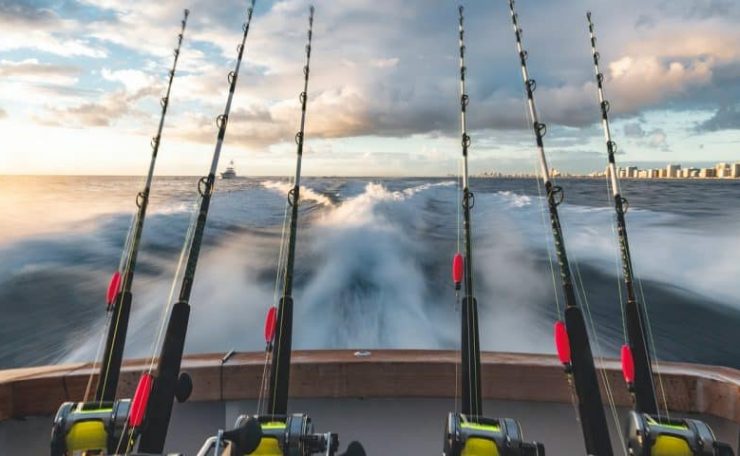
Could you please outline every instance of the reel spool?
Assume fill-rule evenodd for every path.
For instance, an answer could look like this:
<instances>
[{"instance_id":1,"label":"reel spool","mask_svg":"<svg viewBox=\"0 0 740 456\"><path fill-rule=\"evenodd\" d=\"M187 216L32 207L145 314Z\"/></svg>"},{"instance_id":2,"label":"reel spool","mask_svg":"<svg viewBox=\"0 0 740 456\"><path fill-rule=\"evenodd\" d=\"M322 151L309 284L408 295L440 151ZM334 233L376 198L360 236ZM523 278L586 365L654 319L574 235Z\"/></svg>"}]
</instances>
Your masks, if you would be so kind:
<instances>
[{"instance_id":1,"label":"reel spool","mask_svg":"<svg viewBox=\"0 0 740 456\"><path fill-rule=\"evenodd\" d=\"M249 420L255 420L260 424L262 435L256 450L247 454L261 455L306 456L319 453L333 455L337 452L339 442L337 434L331 433L315 433L311 420L306 414L294 414L290 416L257 416L253 417L245 415L240 416L236 421L235 428L241 428L246 426Z\"/></svg>"},{"instance_id":2,"label":"reel spool","mask_svg":"<svg viewBox=\"0 0 740 456\"><path fill-rule=\"evenodd\" d=\"M127 399L111 402L66 402L61 405L54 419L51 438L51 456L65 456L84 451L98 451L109 454L114 454L127 424L131 401Z\"/></svg>"},{"instance_id":3,"label":"reel spool","mask_svg":"<svg viewBox=\"0 0 740 456\"><path fill-rule=\"evenodd\" d=\"M544 444L535 442L524 442L520 425L516 420L505 418L496 419L481 417L470 417L456 413L449 413L447 421L443 456L465 456L469 455L482 456L545 456Z\"/></svg>"},{"instance_id":4,"label":"reel spool","mask_svg":"<svg viewBox=\"0 0 740 456\"><path fill-rule=\"evenodd\" d=\"M732 448L728 445L717 441L710 427L702 421L690 419L671 419L661 416L653 416L633 411L629 414L628 431L628 453L632 456L734 456Z\"/></svg>"}]
</instances>

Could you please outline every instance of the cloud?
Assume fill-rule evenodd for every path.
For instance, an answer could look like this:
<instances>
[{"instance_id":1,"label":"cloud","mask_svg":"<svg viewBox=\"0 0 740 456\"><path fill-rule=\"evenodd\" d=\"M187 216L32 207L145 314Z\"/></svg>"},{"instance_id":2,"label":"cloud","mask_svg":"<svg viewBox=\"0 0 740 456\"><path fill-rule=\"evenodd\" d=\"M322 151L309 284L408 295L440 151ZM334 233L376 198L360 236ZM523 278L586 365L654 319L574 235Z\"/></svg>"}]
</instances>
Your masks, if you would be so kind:
<instances>
[{"instance_id":1,"label":"cloud","mask_svg":"<svg viewBox=\"0 0 740 456\"><path fill-rule=\"evenodd\" d=\"M6 118L7 116L7 112L2 108L0 108L0 119Z\"/></svg>"},{"instance_id":2,"label":"cloud","mask_svg":"<svg viewBox=\"0 0 740 456\"><path fill-rule=\"evenodd\" d=\"M0 88L0 103L18 113L14 101L39 122L70 126L128 125L148 132L170 68L183 6L191 10L168 115L169 134L194 143L213 144L216 134L214 119L222 111L227 94L226 75L233 67L248 0L151 2L147 0L96 0L17 2L0 1L17 6L0 9L0 26L10 30L10 40L0 45L0 57L12 61L16 53L4 55L2 50L23 49L28 55L26 74L16 67L13 78L38 84L51 79L66 83L25 92L24 100L13 98L23 91L18 84ZM389 145L400 138L444 140L457 145L459 114L456 7L430 6L427 0L334 0L330 5L318 2L316 14L306 132L309 139L385 139ZM626 139L648 150L667 150L676 133L672 127L656 128L644 122L646 112L657 110L670 117L675 112L717 109L715 117L696 127L708 131L733 127L734 108L720 109L722 99L740 95L740 33L733 18L739 9L726 0L679 0L661 3L627 0L596 5L598 42L613 121L639 119L633 126L625 126ZM308 0L259 2L249 35L227 135L229 145L270 153L292 143L301 116L297 97L302 88ZM556 4L519 4L532 77L537 79L536 99L541 119L549 125L548 145L557 153L560 149L585 151L600 116L581 1L564 0ZM506 4L473 1L467 6L466 24L469 107L468 125L476 145L487 150L532 147L523 89ZM569 144L557 141L566 135Z\"/></svg>"},{"instance_id":3,"label":"cloud","mask_svg":"<svg viewBox=\"0 0 740 456\"><path fill-rule=\"evenodd\" d=\"M145 119L150 118L146 113L136 108L136 103L143 98L152 96L159 93L159 88L144 87L133 93L122 90L105 94L96 101L87 102L65 107L48 106L45 112L37 116L35 120L44 125L72 127L97 127L110 126L115 121L125 116L133 116Z\"/></svg>"},{"instance_id":4,"label":"cloud","mask_svg":"<svg viewBox=\"0 0 740 456\"><path fill-rule=\"evenodd\" d=\"M656 22L655 18L649 15L645 14L641 14L638 18L635 23L635 28L639 30L640 29L649 29L655 26Z\"/></svg>"},{"instance_id":5,"label":"cloud","mask_svg":"<svg viewBox=\"0 0 740 456\"><path fill-rule=\"evenodd\" d=\"M13 79L19 81L52 85L73 85L77 82L82 71L79 67L68 65L62 65L41 63L36 59L27 59L19 61L0 60L0 77L7 79Z\"/></svg>"},{"instance_id":6,"label":"cloud","mask_svg":"<svg viewBox=\"0 0 740 456\"><path fill-rule=\"evenodd\" d=\"M631 122L625 124L623 128L624 137L635 141L638 145L654 149L658 149L662 151L670 151L670 147L667 141L667 134L663 129L657 128L645 130L639 122Z\"/></svg>"},{"instance_id":7,"label":"cloud","mask_svg":"<svg viewBox=\"0 0 740 456\"><path fill-rule=\"evenodd\" d=\"M641 138L645 137L646 133L639 122L626 123L623 128L624 136L630 138Z\"/></svg>"},{"instance_id":8,"label":"cloud","mask_svg":"<svg viewBox=\"0 0 740 456\"><path fill-rule=\"evenodd\" d=\"M685 19L707 19L719 16L724 17L738 13L737 3L733 0L665 0L659 5L666 15L681 17Z\"/></svg>"},{"instance_id":9,"label":"cloud","mask_svg":"<svg viewBox=\"0 0 740 456\"><path fill-rule=\"evenodd\" d=\"M120 83L125 87L127 91L135 93L140 91L149 87L155 86L161 83L152 75L139 70L130 69L114 71L104 68L101 72L101 76L106 80Z\"/></svg>"},{"instance_id":10,"label":"cloud","mask_svg":"<svg viewBox=\"0 0 740 456\"><path fill-rule=\"evenodd\" d=\"M619 107L619 112L636 112L645 107L653 106L676 94L680 94L694 86L707 84L712 80L711 65L708 61L695 61L688 65L677 61L663 62L656 57L624 57L609 64L609 86L618 101L615 105Z\"/></svg>"},{"instance_id":11,"label":"cloud","mask_svg":"<svg viewBox=\"0 0 740 456\"><path fill-rule=\"evenodd\" d=\"M712 117L696 126L696 131L700 132L715 131L734 129L740 129L740 110L737 105L724 105L715 111Z\"/></svg>"},{"instance_id":12,"label":"cloud","mask_svg":"<svg viewBox=\"0 0 740 456\"><path fill-rule=\"evenodd\" d=\"M377 68L392 68L397 66L399 62L399 58L380 58L371 60L371 65Z\"/></svg>"},{"instance_id":13,"label":"cloud","mask_svg":"<svg viewBox=\"0 0 740 456\"><path fill-rule=\"evenodd\" d=\"M45 125L77 127L94 127L107 126L111 125L112 121L121 117L129 112L129 106L126 102L124 97L113 94L98 102L85 103L70 107L62 108L50 107L46 114L37 118L39 122Z\"/></svg>"},{"instance_id":14,"label":"cloud","mask_svg":"<svg viewBox=\"0 0 740 456\"><path fill-rule=\"evenodd\" d=\"M33 49L63 56L82 56L96 58L106 57L106 52L100 48L93 45L87 39L76 36L84 27L79 21L72 19L64 19L51 9L43 7L35 7L28 3L4 0L0 4L0 27L3 31L3 39L0 43L0 51L27 49Z\"/></svg>"}]
</instances>

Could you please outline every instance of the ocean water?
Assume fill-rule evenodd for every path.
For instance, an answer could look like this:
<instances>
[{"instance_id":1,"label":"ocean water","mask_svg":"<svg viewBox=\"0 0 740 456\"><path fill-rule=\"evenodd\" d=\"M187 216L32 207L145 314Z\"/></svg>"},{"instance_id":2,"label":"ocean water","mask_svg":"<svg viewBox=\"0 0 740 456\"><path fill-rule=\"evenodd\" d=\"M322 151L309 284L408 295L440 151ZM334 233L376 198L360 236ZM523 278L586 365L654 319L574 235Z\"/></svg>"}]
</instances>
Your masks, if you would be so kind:
<instances>
[{"instance_id":1,"label":"ocean water","mask_svg":"<svg viewBox=\"0 0 740 456\"><path fill-rule=\"evenodd\" d=\"M458 348L459 315L450 274L451 259L457 249L459 192L455 179L305 178L300 212L295 285L295 348ZM116 270L142 179L121 177L0 177L0 368L94 359L102 338L106 319L104 298L110 274ZM740 367L740 181L625 181L622 191L629 200L628 227L634 262L659 359ZM191 300L192 311L186 349L189 353L264 349L263 324L266 309L275 301L275 281L288 182L279 178L243 178L217 182ZM554 287L548 245L552 242L535 179L473 179L474 282L479 305L482 349L554 354L551 329L563 306L558 285ZM559 180L567 195L561 211L568 251L580 283L580 298L594 324L596 353L614 357L625 337L620 310L619 264L611 203L604 180ZM133 290L134 307L125 356L148 357L155 351L155 337L168 302L178 257L197 196L195 177L164 177L155 179Z\"/></svg>"}]
</instances>

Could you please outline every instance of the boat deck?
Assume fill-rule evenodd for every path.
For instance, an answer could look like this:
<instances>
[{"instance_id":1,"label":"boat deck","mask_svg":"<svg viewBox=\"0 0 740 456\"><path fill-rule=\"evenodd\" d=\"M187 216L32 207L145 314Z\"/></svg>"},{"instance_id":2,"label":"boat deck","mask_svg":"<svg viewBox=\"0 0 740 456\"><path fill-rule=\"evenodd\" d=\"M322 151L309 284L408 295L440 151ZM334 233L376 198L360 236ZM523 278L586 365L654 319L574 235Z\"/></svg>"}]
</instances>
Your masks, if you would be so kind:
<instances>
[{"instance_id":1,"label":"boat deck","mask_svg":"<svg viewBox=\"0 0 740 456\"><path fill-rule=\"evenodd\" d=\"M292 411L310 413L318 431L338 431L343 446L355 438L361 441L370 454L441 454L443 419L455 406L458 353L452 351L378 350L362 357L350 350L294 351L290 390ZM520 419L527 439L543 441L551 455L584 454L570 390L556 356L497 353L482 353L484 411L491 416L509 416ZM265 353L236 353L223 363L223 354L190 355L185 358L182 368L193 377L193 393L188 403L175 405L168 447L192 455L203 441L219 428L230 427L239 413L256 413ZM41 454L47 452L51 418L61 402L82 400L93 367L90 363L0 371L0 454ZM660 363L660 371L668 408L677 415L698 417L708 422L720 439L737 447L740 436L740 371L728 368L678 363ZM602 364L617 406L619 424L623 423L630 402L617 360L605 360ZM146 361L133 359L125 364L119 389L119 396L130 397ZM621 448L618 428L612 427L615 450Z\"/></svg>"}]
</instances>

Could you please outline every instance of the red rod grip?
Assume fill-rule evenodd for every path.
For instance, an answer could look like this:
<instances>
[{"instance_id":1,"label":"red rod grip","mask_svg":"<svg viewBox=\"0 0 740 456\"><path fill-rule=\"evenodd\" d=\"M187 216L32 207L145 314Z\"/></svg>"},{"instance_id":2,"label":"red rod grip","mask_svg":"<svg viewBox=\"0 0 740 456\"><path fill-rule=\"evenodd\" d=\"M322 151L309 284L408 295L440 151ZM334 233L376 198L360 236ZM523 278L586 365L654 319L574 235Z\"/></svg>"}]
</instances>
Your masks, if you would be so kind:
<instances>
[{"instance_id":1,"label":"red rod grip","mask_svg":"<svg viewBox=\"0 0 740 456\"><path fill-rule=\"evenodd\" d=\"M464 260L462 255L458 251L453 258L452 269L452 275L453 281L455 285L455 289L459 291L462 282L464 267Z\"/></svg>"},{"instance_id":2,"label":"red rod grip","mask_svg":"<svg viewBox=\"0 0 740 456\"><path fill-rule=\"evenodd\" d=\"M264 335L266 343L269 344L273 341L275 335L276 327L276 323L277 309L275 306L271 306L268 311L266 316L264 330Z\"/></svg>"},{"instance_id":3,"label":"red rod grip","mask_svg":"<svg viewBox=\"0 0 740 456\"><path fill-rule=\"evenodd\" d=\"M112 276L110 280L106 296L106 301L109 306L112 305L120 289L121 283L121 275L119 271L116 271Z\"/></svg>"},{"instance_id":4,"label":"red rod grip","mask_svg":"<svg viewBox=\"0 0 740 456\"><path fill-rule=\"evenodd\" d=\"M133 428L139 427L142 423L145 416L149 398L153 384L154 379L152 375L144 372L141 376L131 403L131 408L129 416L129 426Z\"/></svg>"},{"instance_id":5,"label":"red rod grip","mask_svg":"<svg viewBox=\"0 0 740 456\"><path fill-rule=\"evenodd\" d=\"M622 372L626 383L630 384L634 384L635 374L635 370L633 357L630 346L626 344L621 347L621 356Z\"/></svg>"},{"instance_id":6,"label":"red rod grip","mask_svg":"<svg viewBox=\"0 0 740 456\"><path fill-rule=\"evenodd\" d=\"M568 334L565 324L561 321L557 321L554 326L554 331L555 343L558 357L561 363L568 366L571 362L571 352Z\"/></svg>"}]
</instances>

